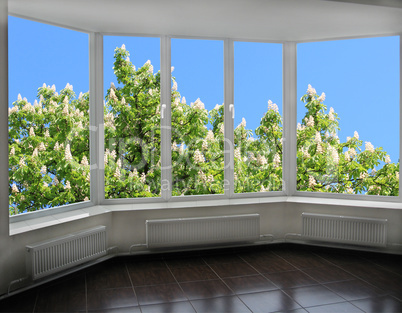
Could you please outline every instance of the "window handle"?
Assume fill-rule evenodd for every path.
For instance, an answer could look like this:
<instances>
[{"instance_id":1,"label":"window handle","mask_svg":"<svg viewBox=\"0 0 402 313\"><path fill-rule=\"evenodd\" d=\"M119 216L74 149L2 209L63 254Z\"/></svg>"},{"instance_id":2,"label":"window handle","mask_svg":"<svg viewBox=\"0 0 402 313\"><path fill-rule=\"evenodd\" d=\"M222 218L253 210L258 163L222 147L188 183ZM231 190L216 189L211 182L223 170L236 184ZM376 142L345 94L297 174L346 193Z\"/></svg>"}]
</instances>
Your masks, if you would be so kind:
<instances>
[{"instance_id":1,"label":"window handle","mask_svg":"<svg viewBox=\"0 0 402 313\"><path fill-rule=\"evenodd\" d=\"M235 113L234 104L230 104L229 106L229 110L232 114L232 119L234 119L235 115Z\"/></svg>"},{"instance_id":2,"label":"window handle","mask_svg":"<svg viewBox=\"0 0 402 313\"><path fill-rule=\"evenodd\" d=\"M166 104L162 104L161 107L161 118L164 119L164 112L166 109Z\"/></svg>"}]
</instances>

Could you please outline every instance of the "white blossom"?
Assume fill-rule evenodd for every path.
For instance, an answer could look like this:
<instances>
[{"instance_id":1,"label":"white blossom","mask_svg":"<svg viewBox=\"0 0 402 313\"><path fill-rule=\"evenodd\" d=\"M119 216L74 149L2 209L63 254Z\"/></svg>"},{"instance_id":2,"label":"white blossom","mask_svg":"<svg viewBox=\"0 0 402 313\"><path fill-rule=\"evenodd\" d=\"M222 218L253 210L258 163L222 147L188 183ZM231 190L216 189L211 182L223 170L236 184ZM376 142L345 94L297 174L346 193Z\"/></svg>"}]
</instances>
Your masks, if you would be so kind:
<instances>
[{"instance_id":1,"label":"white blossom","mask_svg":"<svg viewBox=\"0 0 402 313\"><path fill-rule=\"evenodd\" d=\"M34 128L31 126L29 130L29 136L35 136Z\"/></svg>"},{"instance_id":2,"label":"white blossom","mask_svg":"<svg viewBox=\"0 0 402 313\"><path fill-rule=\"evenodd\" d=\"M174 66L171 66L171 74L174 70Z\"/></svg>"},{"instance_id":3,"label":"white blossom","mask_svg":"<svg viewBox=\"0 0 402 313\"><path fill-rule=\"evenodd\" d=\"M125 44L122 44L121 48L122 50L126 50Z\"/></svg>"},{"instance_id":4,"label":"white blossom","mask_svg":"<svg viewBox=\"0 0 402 313\"><path fill-rule=\"evenodd\" d=\"M201 181L204 182L208 179L207 178L205 174L201 169L198 173L198 175Z\"/></svg>"},{"instance_id":5,"label":"white blossom","mask_svg":"<svg viewBox=\"0 0 402 313\"><path fill-rule=\"evenodd\" d=\"M121 168L122 164L121 159L119 158L116 163L116 166L119 168Z\"/></svg>"},{"instance_id":6,"label":"white blossom","mask_svg":"<svg viewBox=\"0 0 402 313\"><path fill-rule=\"evenodd\" d=\"M205 106L203 102L202 103L199 97L194 103L191 103L191 105L194 109L198 109L203 110L205 109Z\"/></svg>"},{"instance_id":7,"label":"white blossom","mask_svg":"<svg viewBox=\"0 0 402 313\"><path fill-rule=\"evenodd\" d=\"M389 155L386 155L385 159L385 163L391 163L391 160Z\"/></svg>"},{"instance_id":8,"label":"white blossom","mask_svg":"<svg viewBox=\"0 0 402 313\"><path fill-rule=\"evenodd\" d=\"M322 142L322 140L320 132L317 131L315 137L314 141L318 144Z\"/></svg>"},{"instance_id":9,"label":"white blossom","mask_svg":"<svg viewBox=\"0 0 402 313\"><path fill-rule=\"evenodd\" d=\"M194 153L193 159L196 165L198 163L203 163L205 162L205 158L203 154L197 149Z\"/></svg>"},{"instance_id":10,"label":"white blossom","mask_svg":"<svg viewBox=\"0 0 402 313\"><path fill-rule=\"evenodd\" d=\"M207 183L210 183L214 182L214 178L212 174L210 174L207 179Z\"/></svg>"},{"instance_id":11,"label":"white blossom","mask_svg":"<svg viewBox=\"0 0 402 313\"><path fill-rule=\"evenodd\" d=\"M176 81L173 82L172 91L177 91L178 86Z\"/></svg>"},{"instance_id":12,"label":"white blossom","mask_svg":"<svg viewBox=\"0 0 402 313\"><path fill-rule=\"evenodd\" d=\"M183 95L181 102L182 104L186 104L186 99Z\"/></svg>"},{"instance_id":13,"label":"white blossom","mask_svg":"<svg viewBox=\"0 0 402 313\"><path fill-rule=\"evenodd\" d=\"M41 168L41 172L44 176L47 172L47 168L44 164Z\"/></svg>"},{"instance_id":14,"label":"white blossom","mask_svg":"<svg viewBox=\"0 0 402 313\"><path fill-rule=\"evenodd\" d=\"M348 162L350 160L350 156L349 151L346 151L345 154L345 158Z\"/></svg>"},{"instance_id":15,"label":"white blossom","mask_svg":"<svg viewBox=\"0 0 402 313\"><path fill-rule=\"evenodd\" d=\"M355 131L354 134L354 139L355 137L358 141L359 138L359 135L357 131Z\"/></svg>"},{"instance_id":16,"label":"white blossom","mask_svg":"<svg viewBox=\"0 0 402 313\"><path fill-rule=\"evenodd\" d=\"M395 172L396 178L398 181L399 179L399 172Z\"/></svg>"},{"instance_id":17,"label":"white blossom","mask_svg":"<svg viewBox=\"0 0 402 313\"><path fill-rule=\"evenodd\" d=\"M208 141L207 140L203 140L202 146L202 150L207 150L208 148Z\"/></svg>"},{"instance_id":18,"label":"white blossom","mask_svg":"<svg viewBox=\"0 0 402 313\"><path fill-rule=\"evenodd\" d=\"M42 141L39 146L39 151L45 151L46 149L46 147L44 143Z\"/></svg>"},{"instance_id":19,"label":"white blossom","mask_svg":"<svg viewBox=\"0 0 402 313\"><path fill-rule=\"evenodd\" d=\"M240 147L237 147L234 151L234 155L235 159L241 159L241 152Z\"/></svg>"},{"instance_id":20,"label":"white blossom","mask_svg":"<svg viewBox=\"0 0 402 313\"><path fill-rule=\"evenodd\" d=\"M329 120L334 121L335 119L333 113L330 111L328 115Z\"/></svg>"},{"instance_id":21,"label":"white blossom","mask_svg":"<svg viewBox=\"0 0 402 313\"><path fill-rule=\"evenodd\" d=\"M205 139L209 141L213 141L214 139L214 134L212 130L208 130L207 134Z\"/></svg>"},{"instance_id":22,"label":"white blossom","mask_svg":"<svg viewBox=\"0 0 402 313\"><path fill-rule=\"evenodd\" d=\"M26 165L25 162L24 157L22 157L19 161L19 165L20 167L24 167Z\"/></svg>"},{"instance_id":23,"label":"white blossom","mask_svg":"<svg viewBox=\"0 0 402 313\"><path fill-rule=\"evenodd\" d=\"M317 100L321 102L323 102L325 100L326 96L324 92L322 92L321 96L319 96Z\"/></svg>"},{"instance_id":24,"label":"white blossom","mask_svg":"<svg viewBox=\"0 0 402 313\"><path fill-rule=\"evenodd\" d=\"M309 188L312 188L317 184L315 178L313 176L309 175Z\"/></svg>"},{"instance_id":25,"label":"white blossom","mask_svg":"<svg viewBox=\"0 0 402 313\"><path fill-rule=\"evenodd\" d=\"M374 146L370 143L372 142L366 142L365 145L365 150L372 153L374 152Z\"/></svg>"},{"instance_id":26,"label":"white blossom","mask_svg":"<svg viewBox=\"0 0 402 313\"><path fill-rule=\"evenodd\" d=\"M33 151L32 157L37 157L38 155L38 150L36 147Z\"/></svg>"},{"instance_id":27,"label":"white blossom","mask_svg":"<svg viewBox=\"0 0 402 313\"><path fill-rule=\"evenodd\" d=\"M69 189L70 191L71 187L70 183L67 179L66 184L64 187L64 189Z\"/></svg>"},{"instance_id":28,"label":"white blossom","mask_svg":"<svg viewBox=\"0 0 402 313\"><path fill-rule=\"evenodd\" d=\"M12 188L11 188L13 193L15 194L19 193L19 190L15 183L12 184Z\"/></svg>"},{"instance_id":29,"label":"white blossom","mask_svg":"<svg viewBox=\"0 0 402 313\"><path fill-rule=\"evenodd\" d=\"M73 91L73 86L68 83L67 83L65 87L65 89L67 89Z\"/></svg>"},{"instance_id":30,"label":"white blossom","mask_svg":"<svg viewBox=\"0 0 402 313\"><path fill-rule=\"evenodd\" d=\"M353 188L349 187L346 188L346 193L349 194L353 194L354 192Z\"/></svg>"},{"instance_id":31,"label":"white blossom","mask_svg":"<svg viewBox=\"0 0 402 313\"><path fill-rule=\"evenodd\" d=\"M310 127L314 127L314 120L313 116L310 115L307 122L307 126Z\"/></svg>"},{"instance_id":32,"label":"white blossom","mask_svg":"<svg viewBox=\"0 0 402 313\"><path fill-rule=\"evenodd\" d=\"M52 183L52 184L56 186L57 185L59 184L59 180L58 180L57 176L54 176Z\"/></svg>"},{"instance_id":33,"label":"white blossom","mask_svg":"<svg viewBox=\"0 0 402 313\"><path fill-rule=\"evenodd\" d=\"M359 176L360 179L362 180L368 177L368 173L365 172L361 172Z\"/></svg>"},{"instance_id":34,"label":"white blossom","mask_svg":"<svg viewBox=\"0 0 402 313\"><path fill-rule=\"evenodd\" d=\"M309 84L308 86L307 93L309 96L317 95L316 94L316 90Z\"/></svg>"},{"instance_id":35,"label":"white blossom","mask_svg":"<svg viewBox=\"0 0 402 313\"><path fill-rule=\"evenodd\" d=\"M10 151L10 155L15 155L15 148L13 147L11 147Z\"/></svg>"},{"instance_id":36,"label":"white blossom","mask_svg":"<svg viewBox=\"0 0 402 313\"><path fill-rule=\"evenodd\" d=\"M346 139L348 143L351 139L351 138L349 135Z\"/></svg>"},{"instance_id":37,"label":"white blossom","mask_svg":"<svg viewBox=\"0 0 402 313\"><path fill-rule=\"evenodd\" d=\"M65 115L68 115L69 113L68 105L66 104L63 109L62 113Z\"/></svg>"},{"instance_id":38,"label":"white blossom","mask_svg":"<svg viewBox=\"0 0 402 313\"><path fill-rule=\"evenodd\" d=\"M140 177L140 182L143 184L145 184L146 180L146 176L144 172L143 172Z\"/></svg>"},{"instance_id":39,"label":"white blossom","mask_svg":"<svg viewBox=\"0 0 402 313\"><path fill-rule=\"evenodd\" d=\"M268 110L273 110L274 112L278 112L279 110L278 111L278 106L270 100L268 102Z\"/></svg>"},{"instance_id":40,"label":"white blossom","mask_svg":"<svg viewBox=\"0 0 402 313\"><path fill-rule=\"evenodd\" d=\"M257 160L253 152L248 152L247 158L251 161L256 161Z\"/></svg>"},{"instance_id":41,"label":"white blossom","mask_svg":"<svg viewBox=\"0 0 402 313\"><path fill-rule=\"evenodd\" d=\"M281 160L280 159L280 155L277 153L275 153L273 160L274 164L274 168L275 167L279 166Z\"/></svg>"},{"instance_id":42,"label":"white blossom","mask_svg":"<svg viewBox=\"0 0 402 313\"><path fill-rule=\"evenodd\" d=\"M348 151L351 158L352 158L358 155L357 154L357 153L355 149L353 148L349 148Z\"/></svg>"},{"instance_id":43,"label":"white blossom","mask_svg":"<svg viewBox=\"0 0 402 313\"><path fill-rule=\"evenodd\" d=\"M18 102L22 101L22 97L21 94L18 94L17 99L17 101L20 101Z\"/></svg>"},{"instance_id":44,"label":"white blossom","mask_svg":"<svg viewBox=\"0 0 402 313\"><path fill-rule=\"evenodd\" d=\"M122 105L125 105L126 103L126 101L124 97L122 97L121 102Z\"/></svg>"},{"instance_id":45,"label":"white blossom","mask_svg":"<svg viewBox=\"0 0 402 313\"><path fill-rule=\"evenodd\" d=\"M117 100L117 97L116 96L113 88L110 88L109 97L110 99Z\"/></svg>"},{"instance_id":46,"label":"white blossom","mask_svg":"<svg viewBox=\"0 0 402 313\"><path fill-rule=\"evenodd\" d=\"M113 175L115 178L119 179L121 175L119 167L116 167L116 169Z\"/></svg>"},{"instance_id":47,"label":"white blossom","mask_svg":"<svg viewBox=\"0 0 402 313\"><path fill-rule=\"evenodd\" d=\"M265 156L263 156L259 154L258 153L256 160L257 158L257 164L261 166L266 165L267 163L267 158L266 160Z\"/></svg>"},{"instance_id":48,"label":"white blossom","mask_svg":"<svg viewBox=\"0 0 402 313\"><path fill-rule=\"evenodd\" d=\"M89 198L86 196L83 201L89 201Z\"/></svg>"},{"instance_id":49,"label":"white blossom","mask_svg":"<svg viewBox=\"0 0 402 313\"><path fill-rule=\"evenodd\" d=\"M220 133L224 134L224 124L222 123L220 127Z\"/></svg>"},{"instance_id":50,"label":"white blossom","mask_svg":"<svg viewBox=\"0 0 402 313\"><path fill-rule=\"evenodd\" d=\"M81 164L85 166L89 165L89 163L87 157L84 155L81 161Z\"/></svg>"},{"instance_id":51,"label":"white blossom","mask_svg":"<svg viewBox=\"0 0 402 313\"><path fill-rule=\"evenodd\" d=\"M72 161L73 159L70 149L70 144L67 144L65 150L65 160L68 162Z\"/></svg>"},{"instance_id":52,"label":"white blossom","mask_svg":"<svg viewBox=\"0 0 402 313\"><path fill-rule=\"evenodd\" d=\"M48 187L48 183L44 181L43 184L43 185L46 189Z\"/></svg>"},{"instance_id":53,"label":"white blossom","mask_svg":"<svg viewBox=\"0 0 402 313\"><path fill-rule=\"evenodd\" d=\"M319 142L317 145L317 151L316 149L317 153L321 154L322 152L323 154L323 148L321 144Z\"/></svg>"}]
</instances>

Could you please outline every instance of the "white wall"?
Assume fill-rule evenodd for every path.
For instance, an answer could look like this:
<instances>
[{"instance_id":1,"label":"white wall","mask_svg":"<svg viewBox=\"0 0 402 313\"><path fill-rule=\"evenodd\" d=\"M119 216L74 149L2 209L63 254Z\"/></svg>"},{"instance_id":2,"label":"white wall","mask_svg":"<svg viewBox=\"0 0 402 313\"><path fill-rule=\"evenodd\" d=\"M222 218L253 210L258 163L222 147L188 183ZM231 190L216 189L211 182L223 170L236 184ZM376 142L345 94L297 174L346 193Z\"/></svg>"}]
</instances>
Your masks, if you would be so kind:
<instances>
[{"instance_id":1,"label":"white wall","mask_svg":"<svg viewBox=\"0 0 402 313\"><path fill-rule=\"evenodd\" d=\"M101 225L107 226L108 232L108 247L117 246L120 254L127 254L131 245L145 243L145 220L165 218L225 215L248 213L257 213L261 215L261 234L273 234L276 240L282 241L286 233L301 233L302 227L301 213L306 212L346 215L388 219L389 223L388 243L390 247L386 251L402 253L402 210L367 207L356 207L348 206L282 202L260 204L246 204L229 206L187 207L176 209L162 209L118 211L118 207L114 207L112 212L85 218L12 236L2 230L0 241L1 250L0 259L1 274L0 289L0 295L6 293L10 282L26 276L25 267L25 245L32 243ZM132 251L140 251L146 248L139 248ZM2 226L7 227L6 223L2 222Z\"/></svg>"}]
</instances>

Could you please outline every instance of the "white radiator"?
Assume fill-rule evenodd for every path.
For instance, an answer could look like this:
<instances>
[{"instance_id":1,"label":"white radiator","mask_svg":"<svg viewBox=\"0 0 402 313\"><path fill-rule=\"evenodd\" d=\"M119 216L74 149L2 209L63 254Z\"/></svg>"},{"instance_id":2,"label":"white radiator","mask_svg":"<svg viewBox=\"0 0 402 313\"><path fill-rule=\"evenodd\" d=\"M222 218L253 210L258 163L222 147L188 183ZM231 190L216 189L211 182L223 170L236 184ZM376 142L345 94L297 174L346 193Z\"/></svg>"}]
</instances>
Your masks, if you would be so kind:
<instances>
[{"instance_id":1,"label":"white radiator","mask_svg":"<svg viewBox=\"0 0 402 313\"><path fill-rule=\"evenodd\" d=\"M302 236L306 239L344 243L371 246L386 246L387 240L387 219L381 219L365 218L357 217L328 215L320 214L302 213L303 227Z\"/></svg>"},{"instance_id":2,"label":"white radiator","mask_svg":"<svg viewBox=\"0 0 402 313\"><path fill-rule=\"evenodd\" d=\"M100 257L106 254L106 226L98 226L98 227L42 242L26 246L27 252L27 274L31 276L34 280L72 267L77 265Z\"/></svg>"},{"instance_id":3,"label":"white radiator","mask_svg":"<svg viewBox=\"0 0 402 313\"><path fill-rule=\"evenodd\" d=\"M147 247L154 248L180 246L188 246L208 244L229 243L246 242L259 240L260 234L260 218L259 214L249 214L245 215L220 216L208 217L186 218L168 219L146 220L146 227Z\"/></svg>"}]
</instances>

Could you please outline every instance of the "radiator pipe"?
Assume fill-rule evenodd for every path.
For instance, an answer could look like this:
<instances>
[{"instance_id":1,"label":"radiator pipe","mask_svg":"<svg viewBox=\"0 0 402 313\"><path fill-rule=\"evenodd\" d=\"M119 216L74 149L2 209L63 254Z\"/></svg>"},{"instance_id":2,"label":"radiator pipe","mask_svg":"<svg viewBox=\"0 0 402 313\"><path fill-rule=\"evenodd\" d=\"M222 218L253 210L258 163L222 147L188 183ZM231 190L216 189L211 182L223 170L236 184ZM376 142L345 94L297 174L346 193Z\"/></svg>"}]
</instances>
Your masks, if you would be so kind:
<instances>
[{"instance_id":1,"label":"radiator pipe","mask_svg":"<svg viewBox=\"0 0 402 313\"><path fill-rule=\"evenodd\" d=\"M260 236L260 240L264 239L262 238L267 238L267 237L271 239L272 242L274 239L274 235L270 234L263 234L261 235Z\"/></svg>"},{"instance_id":2,"label":"radiator pipe","mask_svg":"<svg viewBox=\"0 0 402 313\"><path fill-rule=\"evenodd\" d=\"M135 245L131 245L129 249L129 254L131 254L131 250L134 248L143 246L147 246L147 244L133 244Z\"/></svg>"},{"instance_id":3,"label":"radiator pipe","mask_svg":"<svg viewBox=\"0 0 402 313\"><path fill-rule=\"evenodd\" d=\"M28 279L30 277L25 277L21 278L11 281L8 286L7 294L11 293L10 292L11 286L17 283L20 283Z\"/></svg>"},{"instance_id":4,"label":"radiator pipe","mask_svg":"<svg viewBox=\"0 0 402 313\"><path fill-rule=\"evenodd\" d=\"M285 242L288 238L287 237L291 236L300 237L303 235L296 233L288 233L284 235Z\"/></svg>"}]
</instances>

